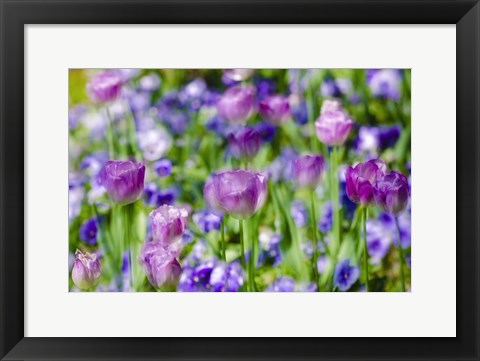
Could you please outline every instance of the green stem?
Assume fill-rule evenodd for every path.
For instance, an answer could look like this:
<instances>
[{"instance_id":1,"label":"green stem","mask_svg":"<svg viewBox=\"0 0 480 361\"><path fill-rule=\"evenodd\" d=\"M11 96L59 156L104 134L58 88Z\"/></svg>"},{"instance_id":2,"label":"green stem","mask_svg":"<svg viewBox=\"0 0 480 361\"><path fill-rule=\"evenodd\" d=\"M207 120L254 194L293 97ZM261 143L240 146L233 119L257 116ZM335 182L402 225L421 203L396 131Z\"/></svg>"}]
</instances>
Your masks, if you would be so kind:
<instances>
[{"instance_id":1,"label":"green stem","mask_svg":"<svg viewBox=\"0 0 480 361\"><path fill-rule=\"evenodd\" d=\"M249 272L250 288L250 292L255 292L255 282L254 278L255 272L255 251L254 238L252 235L251 228L248 228L249 232L248 231L248 236L251 240L251 245L249 261L250 270ZM251 226L251 221L250 224Z\"/></svg>"},{"instance_id":2,"label":"green stem","mask_svg":"<svg viewBox=\"0 0 480 361\"><path fill-rule=\"evenodd\" d=\"M399 253L399 258L401 274L401 286L402 292L406 292L405 280L404 271L404 258L403 249L401 245L401 235L398 217L395 217L395 220L398 232L398 241L397 246Z\"/></svg>"},{"instance_id":3,"label":"green stem","mask_svg":"<svg viewBox=\"0 0 480 361\"><path fill-rule=\"evenodd\" d=\"M226 215L224 215L224 216L221 223L221 244L223 260L226 264L226 251L225 232L225 221Z\"/></svg>"},{"instance_id":4,"label":"green stem","mask_svg":"<svg viewBox=\"0 0 480 361\"><path fill-rule=\"evenodd\" d=\"M364 245L363 249L364 253L364 265L365 279L366 291L369 292L369 275L368 262L368 258L367 239L366 226L368 215L368 208L365 206L363 209L363 240Z\"/></svg>"},{"instance_id":5,"label":"green stem","mask_svg":"<svg viewBox=\"0 0 480 361\"><path fill-rule=\"evenodd\" d=\"M315 194L314 190L312 190L311 195L311 205L312 219L311 219L313 238L313 243L314 247L313 254L313 269L314 279L317 286L317 291L320 291L320 287L318 269L318 241L316 225L315 202Z\"/></svg>"},{"instance_id":6,"label":"green stem","mask_svg":"<svg viewBox=\"0 0 480 361\"><path fill-rule=\"evenodd\" d=\"M107 118L107 138L109 153L109 158L111 159L115 159L114 145L113 134L112 120L108 109L108 106L105 107Z\"/></svg>"},{"instance_id":7,"label":"green stem","mask_svg":"<svg viewBox=\"0 0 480 361\"><path fill-rule=\"evenodd\" d=\"M248 276L248 271L246 267L245 260L244 240L243 224L243 220L239 220L239 226L240 238L241 258L241 264L243 268L247 274L247 292L249 287Z\"/></svg>"},{"instance_id":8,"label":"green stem","mask_svg":"<svg viewBox=\"0 0 480 361\"><path fill-rule=\"evenodd\" d=\"M130 278L130 288L133 292L133 286L134 282L133 277L133 270L132 253L133 253L131 241L131 226L132 216L131 218L132 205L127 205L123 207L124 219L124 225L126 245L127 250L128 254L128 258Z\"/></svg>"},{"instance_id":9,"label":"green stem","mask_svg":"<svg viewBox=\"0 0 480 361\"><path fill-rule=\"evenodd\" d=\"M336 259L340 244L340 222L339 195L339 183L337 177L338 161L337 154L338 156L338 151L337 147L333 147L330 154L330 182L332 203L333 213L333 232L332 253Z\"/></svg>"}]
</instances>

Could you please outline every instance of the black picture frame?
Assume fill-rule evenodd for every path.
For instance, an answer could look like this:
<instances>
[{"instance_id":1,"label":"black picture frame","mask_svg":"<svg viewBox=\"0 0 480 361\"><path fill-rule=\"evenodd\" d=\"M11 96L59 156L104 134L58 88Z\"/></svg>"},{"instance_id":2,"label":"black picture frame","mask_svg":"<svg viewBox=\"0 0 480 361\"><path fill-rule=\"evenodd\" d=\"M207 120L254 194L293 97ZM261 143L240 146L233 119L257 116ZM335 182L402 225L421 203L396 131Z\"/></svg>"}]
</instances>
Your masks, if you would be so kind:
<instances>
[{"instance_id":1,"label":"black picture frame","mask_svg":"<svg viewBox=\"0 0 480 361\"><path fill-rule=\"evenodd\" d=\"M479 360L479 204L480 52L480 5L478 0L404 0L318 0L314 1L302 0L243 0L224 1L214 0L142 0L138 1L118 0L0 0L1 27L0 122L0 202L0 359L5 360L172 360L306 360ZM24 176L36 176L24 173L24 25L29 24L169 24L173 23L210 24L214 23L257 24L456 24L457 78L456 147L457 197L456 236L457 338L319 338L259 339L245 338L235 339L189 338L24 338ZM447 166L438 173L452 170Z\"/></svg>"}]
</instances>

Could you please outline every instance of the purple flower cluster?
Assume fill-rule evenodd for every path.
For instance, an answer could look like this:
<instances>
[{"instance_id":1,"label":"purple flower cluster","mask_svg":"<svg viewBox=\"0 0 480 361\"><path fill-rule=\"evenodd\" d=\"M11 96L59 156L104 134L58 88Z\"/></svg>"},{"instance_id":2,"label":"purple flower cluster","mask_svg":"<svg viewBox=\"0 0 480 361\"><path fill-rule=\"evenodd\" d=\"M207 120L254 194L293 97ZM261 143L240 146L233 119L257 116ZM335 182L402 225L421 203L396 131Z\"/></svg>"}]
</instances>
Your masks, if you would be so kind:
<instances>
[{"instance_id":1,"label":"purple flower cluster","mask_svg":"<svg viewBox=\"0 0 480 361\"><path fill-rule=\"evenodd\" d=\"M208 233L213 230L219 231L221 227L223 216L221 213L205 209L201 209L203 210L198 211L193 214L192 218L197 227L204 233Z\"/></svg>"},{"instance_id":2,"label":"purple flower cluster","mask_svg":"<svg viewBox=\"0 0 480 361\"><path fill-rule=\"evenodd\" d=\"M410 193L408 181L404 175L396 171L386 172L386 165L381 159L371 160L364 163L360 163L353 167L349 167L345 173L347 194L351 201L365 206L371 204L375 201L376 204L384 210L396 215L402 212L408 204Z\"/></svg>"},{"instance_id":3,"label":"purple flower cluster","mask_svg":"<svg viewBox=\"0 0 480 361\"><path fill-rule=\"evenodd\" d=\"M295 291L304 292L315 292L317 288L314 283L302 284L297 284L293 278L287 276L283 276L278 278L269 286L265 289L265 292L297 292Z\"/></svg>"},{"instance_id":4,"label":"purple flower cluster","mask_svg":"<svg viewBox=\"0 0 480 361\"><path fill-rule=\"evenodd\" d=\"M152 242L146 242L143 247L141 254L138 258L139 262L146 274L151 285L157 289L168 291L174 290L182 273L182 269L177 259L180 253L182 245L182 237L186 230L188 219L188 213L185 209L167 205L163 205L150 213Z\"/></svg>"},{"instance_id":5,"label":"purple flower cluster","mask_svg":"<svg viewBox=\"0 0 480 361\"><path fill-rule=\"evenodd\" d=\"M182 273L177 289L177 291L184 292L202 292L206 291L217 292L237 292L242 286L244 282L244 273L239 262L232 262L227 265L224 263L213 258L212 260L206 261L193 265L186 265Z\"/></svg>"}]
</instances>

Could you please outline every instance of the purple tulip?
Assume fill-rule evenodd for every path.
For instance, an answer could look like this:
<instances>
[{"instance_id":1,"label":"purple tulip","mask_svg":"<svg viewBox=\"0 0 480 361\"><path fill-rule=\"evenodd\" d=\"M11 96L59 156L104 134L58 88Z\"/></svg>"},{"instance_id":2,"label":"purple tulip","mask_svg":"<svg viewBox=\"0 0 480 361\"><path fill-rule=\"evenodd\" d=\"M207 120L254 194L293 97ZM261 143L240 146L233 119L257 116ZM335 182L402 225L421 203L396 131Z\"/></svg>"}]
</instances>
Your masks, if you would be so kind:
<instances>
[{"instance_id":1,"label":"purple tulip","mask_svg":"<svg viewBox=\"0 0 480 361\"><path fill-rule=\"evenodd\" d=\"M320 116L315 123L316 130L319 140L329 146L339 146L344 144L353 126L353 121L345 110L341 106L339 102L335 100L326 100L323 102Z\"/></svg>"},{"instance_id":2,"label":"purple tulip","mask_svg":"<svg viewBox=\"0 0 480 361\"><path fill-rule=\"evenodd\" d=\"M100 183L104 186L112 201L120 205L125 205L135 202L141 195L144 189L145 165L139 162L127 161L109 160L100 173Z\"/></svg>"},{"instance_id":3,"label":"purple tulip","mask_svg":"<svg viewBox=\"0 0 480 361\"><path fill-rule=\"evenodd\" d=\"M254 71L254 69L227 69L225 70L224 71L223 78L227 84L243 81L249 78L253 75Z\"/></svg>"},{"instance_id":4,"label":"purple tulip","mask_svg":"<svg viewBox=\"0 0 480 361\"><path fill-rule=\"evenodd\" d=\"M180 243L182 236L186 229L188 221L188 213L186 209L168 205L162 205L150 213L151 225L153 241L157 242L165 247L170 247L173 252L180 252Z\"/></svg>"},{"instance_id":5,"label":"purple tulip","mask_svg":"<svg viewBox=\"0 0 480 361\"><path fill-rule=\"evenodd\" d=\"M323 156L319 155L304 155L296 158L293 163L293 177L297 185L301 187L310 188L314 188L318 185L323 174L325 169L325 162Z\"/></svg>"},{"instance_id":6,"label":"purple tulip","mask_svg":"<svg viewBox=\"0 0 480 361\"><path fill-rule=\"evenodd\" d=\"M249 160L253 159L258 152L260 148L261 138L260 133L256 129L249 127L243 127L227 135L231 151L234 157L238 159L245 160Z\"/></svg>"},{"instance_id":7,"label":"purple tulip","mask_svg":"<svg viewBox=\"0 0 480 361\"><path fill-rule=\"evenodd\" d=\"M176 252L173 252L167 247L158 242L148 242L144 244L138 260L140 264L145 272L150 283L155 288L169 291L176 286L180 278L182 269L176 258Z\"/></svg>"},{"instance_id":8,"label":"purple tulip","mask_svg":"<svg viewBox=\"0 0 480 361\"><path fill-rule=\"evenodd\" d=\"M104 71L97 74L91 78L86 87L88 95L91 100L96 103L107 102L117 99L121 92L122 86L122 80L120 76L115 72L111 71Z\"/></svg>"},{"instance_id":9,"label":"purple tulip","mask_svg":"<svg viewBox=\"0 0 480 361\"><path fill-rule=\"evenodd\" d=\"M253 111L254 105L255 87L248 85L250 86L235 86L228 89L217 101L217 110L220 116L231 122L241 123L247 120L251 115Z\"/></svg>"},{"instance_id":10,"label":"purple tulip","mask_svg":"<svg viewBox=\"0 0 480 361\"><path fill-rule=\"evenodd\" d=\"M75 259L73 268L72 273L72 277L73 281L78 288L83 289L88 289L92 287L96 286L100 278L101 270L100 264L97 258L96 254L91 254L87 252L84 253L79 250L75 251Z\"/></svg>"},{"instance_id":11,"label":"purple tulip","mask_svg":"<svg viewBox=\"0 0 480 361\"><path fill-rule=\"evenodd\" d=\"M409 185L406 176L396 171L392 171L376 181L374 188L374 197L377 204L386 211L397 215L407 208L410 194Z\"/></svg>"},{"instance_id":12,"label":"purple tulip","mask_svg":"<svg viewBox=\"0 0 480 361\"><path fill-rule=\"evenodd\" d=\"M374 199L374 193L373 189L376 181L382 177L386 171L386 166L384 162L378 158L374 160L370 160L366 162L358 164L354 167L349 166L345 174L346 182L346 192L349 199L355 203L365 205L372 203Z\"/></svg>"},{"instance_id":13,"label":"purple tulip","mask_svg":"<svg viewBox=\"0 0 480 361\"><path fill-rule=\"evenodd\" d=\"M261 173L257 173L241 170L234 170L232 171L226 171L214 174L207 180L204 189L204 197L208 206L214 209L218 209L223 211L238 219L243 219L251 217L258 209L262 207L266 199L267 193L267 177Z\"/></svg>"},{"instance_id":14,"label":"purple tulip","mask_svg":"<svg viewBox=\"0 0 480 361\"><path fill-rule=\"evenodd\" d=\"M337 288L341 291L346 291L351 288L351 287L358 279L360 275L360 272L358 267L350 265L350 259L346 259L336 264L334 275L334 283Z\"/></svg>"},{"instance_id":15,"label":"purple tulip","mask_svg":"<svg viewBox=\"0 0 480 361\"><path fill-rule=\"evenodd\" d=\"M290 111L290 107L289 102L287 97L283 95L272 95L267 97L259 103L259 110L262 115L271 123L275 125L279 125L283 123L291 116Z\"/></svg>"}]
</instances>

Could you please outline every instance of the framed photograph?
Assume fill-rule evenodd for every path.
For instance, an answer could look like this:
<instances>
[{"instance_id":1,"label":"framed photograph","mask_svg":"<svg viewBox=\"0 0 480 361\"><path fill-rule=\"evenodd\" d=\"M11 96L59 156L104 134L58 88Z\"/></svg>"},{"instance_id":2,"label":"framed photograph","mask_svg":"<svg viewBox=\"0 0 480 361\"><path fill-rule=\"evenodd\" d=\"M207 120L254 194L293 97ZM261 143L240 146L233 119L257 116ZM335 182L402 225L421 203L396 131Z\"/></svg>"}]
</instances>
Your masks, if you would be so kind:
<instances>
[{"instance_id":1,"label":"framed photograph","mask_svg":"<svg viewBox=\"0 0 480 361\"><path fill-rule=\"evenodd\" d=\"M1 129L0 360L188 359L449 360L478 360L479 188L480 4L476 1L345 1L191 2L149 1L2 1Z\"/></svg>"}]
</instances>

